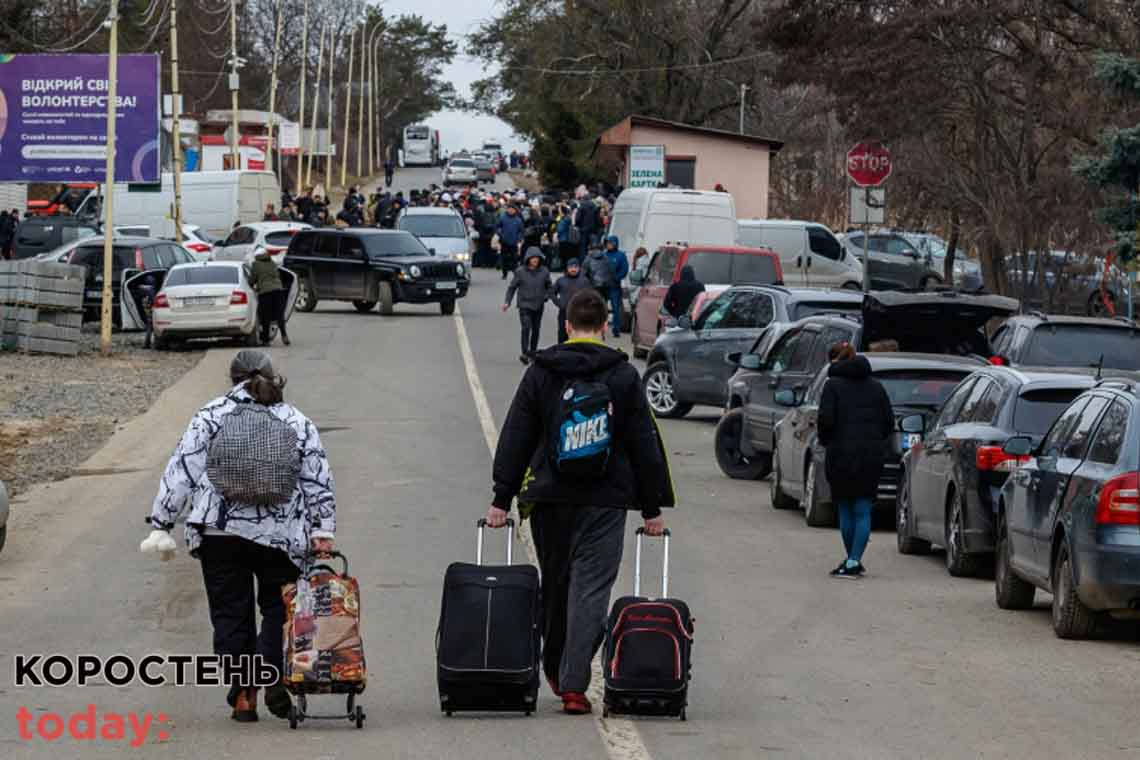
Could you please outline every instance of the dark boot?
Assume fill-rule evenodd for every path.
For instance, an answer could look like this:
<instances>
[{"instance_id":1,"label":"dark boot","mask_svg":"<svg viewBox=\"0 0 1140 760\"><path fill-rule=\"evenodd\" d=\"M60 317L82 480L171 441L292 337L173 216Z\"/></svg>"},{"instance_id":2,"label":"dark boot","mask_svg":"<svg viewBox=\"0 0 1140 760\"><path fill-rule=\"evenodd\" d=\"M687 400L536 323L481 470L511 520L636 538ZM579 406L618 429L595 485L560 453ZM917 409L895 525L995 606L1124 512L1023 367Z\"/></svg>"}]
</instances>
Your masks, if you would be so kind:
<instances>
[{"instance_id":1,"label":"dark boot","mask_svg":"<svg viewBox=\"0 0 1140 760\"><path fill-rule=\"evenodd\" d=\"M265 693L265 705L272 715L278 718L284 719L289 717L289 712L292 705L292 701L287 690L283 684L279 683L266 688Z\"/></svg>"}]
</instances>

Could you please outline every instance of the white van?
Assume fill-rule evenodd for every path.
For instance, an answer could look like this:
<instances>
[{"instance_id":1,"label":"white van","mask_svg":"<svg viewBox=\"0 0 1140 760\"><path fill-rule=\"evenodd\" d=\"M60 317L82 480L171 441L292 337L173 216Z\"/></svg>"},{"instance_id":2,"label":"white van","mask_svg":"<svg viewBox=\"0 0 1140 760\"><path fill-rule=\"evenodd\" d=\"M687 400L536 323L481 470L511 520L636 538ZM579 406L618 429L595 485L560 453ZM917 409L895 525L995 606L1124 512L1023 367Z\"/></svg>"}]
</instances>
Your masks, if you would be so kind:
<instances>
[{"instance_id":1,"label":"white van","mask_svg":"<svg viewBox=\"0 0 1140 760\"><path fill-rule=\"evenodd\" d=\"M740 244L744 246L769 248L780 256L785 285L793 287L814 287L862 289L863 272L861 262L849 253L826 226L817 223L792 220L772 220L748 219L739 221Z\"/></svg>"},{"instance_id":2,"label":"white van","mask_svg":"<svg viewBox=\"0 0 1140 760\"><path fill-rule=\"evenodd\" d=\"M247 224L262 221L266 206L271 202L276 209L281 200L280 186L274 173L265 171L212 171L182 173L182 220L200 227L213 239L225 239L236 224ZM173 204L174 200L173 173L163 173L160 191L131 190L128 184L115 184L114 189L114 226L148 226L153 236L165 238L174 238ZM84 202L84 207L92 203L92 212L99 201L94 192Z\"/></svg>"},{"instance_id":3,"label":"white van","mask_svg":"<svg viewBox=\"0 0 1140 760\"><path fill-rule=\"evenodd\" d=\"M616 199L607 235L617 235L621 247L631 259L638 248L643 246L650 255L667 243L680 243L692 245L738 246L738 235L735 205L732 197L729 193L678 189L633 188L624 190Z\"/></svg>"}]
</instances>

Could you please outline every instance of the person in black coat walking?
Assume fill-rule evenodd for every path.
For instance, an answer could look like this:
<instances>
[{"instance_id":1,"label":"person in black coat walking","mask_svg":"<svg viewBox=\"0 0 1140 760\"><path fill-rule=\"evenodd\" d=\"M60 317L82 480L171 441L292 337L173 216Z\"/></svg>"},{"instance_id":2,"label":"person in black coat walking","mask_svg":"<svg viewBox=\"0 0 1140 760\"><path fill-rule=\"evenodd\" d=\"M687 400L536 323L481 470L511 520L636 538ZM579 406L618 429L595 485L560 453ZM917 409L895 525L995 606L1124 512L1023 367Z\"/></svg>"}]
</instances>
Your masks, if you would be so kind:
<instances>
[{"instance_id":1,"label":"person in black coat walking","mask_svg":"<svg viewBox=\"0 0 1140 760\"><path fill-rule=\"evenodd\" d=\"M550 297L552 289L550 273L545 264L545 257L539 248L533 247L526 252L524 264L517 268L507 289L502 309L505 313L516 294L521 328L521 348L520 361L524 364L529 364L537 351L544 308L546 302Z\"/></svg>"},{"instance_id":2,"label":"person in black coat walking","mask_svg":"<svg viewBox=\"0 0 1140 760\"><path fill-rule=\"evenodd\" d=\"M826 474L832 497L838 508L840 528L847 557L830 573L833 577L856 578L866 572L861 560L870 536L872 507L894 429L894 415L888 395L880 383L871 376L871 367L867 358L857 355L850 343L840 342L831 346L829 353L831 364L821 397L818 415L818 433L820 442L826 449Z\"/></svg>"},{"instance_id":3,"label":"person in black coat walking","mask_svg":"<svg viewBox=\"0 0 1140 760\"><path fill-rule=\"evenodd\" d=\"M660 509L676 504L664 446L648 405L640 376L625 354L602 343L607 317L606 303L591 287L577 293L568 305L571 341L540 351L519 384L499 437L493 465L494 495L486 517L489 527L503 527L516 497L521 517L529 517L541 571L542 640L543 669L553 692L562 699L564 712L575 715L589 713L593 708L586 694L591 680L591 663L603 640L609 597L621 565L627 510L640 510L647 535L661 535L666 527ZM566 393L586 382L604 384L611 402L606 424L598 427L608 450L604 472L588 478L562 474L554 452L574 437L563 425ZM589 419L579 424L594 426Z\"/></svg>"},{"instance_id":4,"label":"person in black coat walking","mask_svg":"<svg viewBox=\"0 0 1140 760\"><path fill-rule=\"evenodd\" d=\"M692 266L686 265L682 267L679 281L671 284L664 299L664 307L669 314L678 319L688 311L698 294L705 291L705 286L697 280Z\"/></svg>"},{"instance_id":5,"label":"person in black coat walking","mask_svg":"<svg viewBox=\"0 0 1140 760\"><path fill-rule=\"evenodd\" d=\"M565 272L555 283L551 297L551 301L558 307L558 343L565 343L569 338L567 326L567 309L571 299L580 291L591 287L590 282L582 272L578 258L572 258L567 261Z\"/></svg>"}]
</instances>

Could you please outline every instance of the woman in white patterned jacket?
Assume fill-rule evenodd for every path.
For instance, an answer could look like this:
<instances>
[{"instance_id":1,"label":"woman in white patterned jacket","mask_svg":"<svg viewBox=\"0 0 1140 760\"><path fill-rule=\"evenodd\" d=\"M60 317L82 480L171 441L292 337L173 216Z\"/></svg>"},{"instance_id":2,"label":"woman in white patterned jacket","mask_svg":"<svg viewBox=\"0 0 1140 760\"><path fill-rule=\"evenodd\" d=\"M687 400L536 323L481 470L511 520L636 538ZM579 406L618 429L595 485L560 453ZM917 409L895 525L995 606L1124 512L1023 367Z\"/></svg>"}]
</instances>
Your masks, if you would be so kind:
<instances>
[{"instance_id":1,"label":"woman in white patterned jacket","mask_svg":"<svg viewBox=\"0 0 1140 760\"><path fill-rule=\"evenodd\" d=\"M185 533L188 549L201 563L212 625L215 654L235 656L259 654L282 673L284 609L281 586L296 580L310 550L318 552L332 551L336 510L333 478L315 425L297 409L283 402L284 379L275 373L266 352L245 349L236 355L230 367L231 391L203 406L194 416L166 468L149 518L154 530L141 546L143 551L160 551L169 559L176 544L169 534L189 499ZM300 462L292 497L276 505L232 503L216 490L207 474L208 452L226 417L244 404L259 404L295 431ZM257 721L256 690L233 683L227 697L235 721ZM264 702L273 715L286 718L291 702L283 684L267 687ZM263 617L259 635L256 624L254 578L258 587L256 601Z\"/></svg>"}]
</instances>

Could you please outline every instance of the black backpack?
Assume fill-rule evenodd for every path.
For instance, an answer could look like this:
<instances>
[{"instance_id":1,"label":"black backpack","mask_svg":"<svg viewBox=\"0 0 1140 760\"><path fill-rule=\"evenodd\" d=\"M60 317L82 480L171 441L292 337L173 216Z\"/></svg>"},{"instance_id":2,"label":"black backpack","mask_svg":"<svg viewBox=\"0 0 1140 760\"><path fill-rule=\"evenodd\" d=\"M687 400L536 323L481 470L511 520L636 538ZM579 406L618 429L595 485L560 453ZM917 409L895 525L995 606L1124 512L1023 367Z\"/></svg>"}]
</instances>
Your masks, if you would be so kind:
<instances>
[{"instance_id":1,"label":"black backpack","mask_svg":"<svg viewBox=\"0 0 1140 760\"><path fill-rule=\"evenodd\" d=\"M551 461L555 470L561 475L573 479L586 480L604 477L612 454L614 412L612 394L604 377L590 378L571 378L564 384L555 425L551 437Z\"/></svg>"},{"instance_id":2,"label":"black backpack","mask_svg":"<svg viewBox=\"0 0 1140 760\"><path fill-rule=\"evenodd\" d=\"M614 269L608 257L604 255L599 258L588 258L589 263L588 272L591 285L596 288L607 288L611 286L616 279Z\"/></svg>"}]
</instances>

